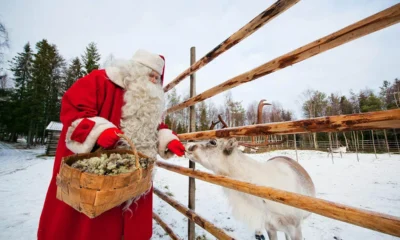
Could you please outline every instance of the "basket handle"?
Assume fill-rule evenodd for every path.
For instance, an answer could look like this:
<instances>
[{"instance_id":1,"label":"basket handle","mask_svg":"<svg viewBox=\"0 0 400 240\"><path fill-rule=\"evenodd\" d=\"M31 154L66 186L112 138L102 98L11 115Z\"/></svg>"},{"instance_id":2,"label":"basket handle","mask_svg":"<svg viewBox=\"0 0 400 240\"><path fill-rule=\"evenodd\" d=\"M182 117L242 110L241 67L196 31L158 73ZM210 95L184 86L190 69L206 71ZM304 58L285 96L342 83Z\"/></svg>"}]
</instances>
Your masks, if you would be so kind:
<instances>
[{"instance_id":1,"label":"basket handle","mask_svg":"<svg viewBox=\"0 0 400 240\"><path fill-rule=\"evenodd\" d=\"M123 134L117 134L119 137L125 139L129 144L134 153L136 162L135 160L136 168L139 169L140 169L139 158L138 153L136 149L136 148L133 143L128 137Z\"/></svg>"}]
</instances>

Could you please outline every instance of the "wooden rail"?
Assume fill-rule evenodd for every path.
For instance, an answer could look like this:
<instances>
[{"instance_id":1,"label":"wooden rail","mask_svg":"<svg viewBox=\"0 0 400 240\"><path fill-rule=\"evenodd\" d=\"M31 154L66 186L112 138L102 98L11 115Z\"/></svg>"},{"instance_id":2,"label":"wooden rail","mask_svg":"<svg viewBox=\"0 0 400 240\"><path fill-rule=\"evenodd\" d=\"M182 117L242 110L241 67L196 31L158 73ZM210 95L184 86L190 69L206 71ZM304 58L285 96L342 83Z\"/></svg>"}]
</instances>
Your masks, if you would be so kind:
<instances>
[{"instance_id":1,"label":"wooden rail","mask_svg":"<svg viewBox=\"0 0 400 240\"><path fill-rule=\"evenodd\" d=\"M181 134L177 136L182 140L200 140L216 138L223 138L239 136L253 136L275 134L289 134L315 132L325 132L348 131L360 130L379 129L387 129L400 128L400 109L393 109L395 110L390 110L364 113L358 114L331 116L303 120L283 122L251 125L247 126L197 132Z\"/></svg>"},{"instance_id":2,"label":"wooden rail","mask_svg":"<svg viewBox=\"0 0 400 240\"><path fill-rule=\"evenodd\" d=\"M184 215L189 219L193 221L198 225L210 233L218 239L229 240L235 239L225 233L225 231L217 227L213 224L197 214L193 211L181 204L158 189L154 187L154 194L155 194L163 200L168 203ZM188 169L190 168L185 168Z\"/></svg>"},{"instance_id":3,"label":"wooden rail","mask_svg":"<svg viewBox=\"0 0 400 240\"><path fill-rule=\"evenodd\" d=\"M171 239L176 240L180 240L180 239L172 230L157 214L153 212L153 218L166 232L170 237Z\"/></svg>"},{"instance_id":4,"label":"wooden rail","mask_svg":"<svg viewBox=\"0 0 400 240\"><path fill-rule=\"evenodd\" d=\"M336 32L299 48L282 56L272 60L254 69L237 76L218 85L202 93L168 109L167 112L169 113L183 109L223 92L243 84L254 80L274 72L292 65L312 57L326 51L356 39L382 29L397 23L400 21L400 4L396 4L396 5L342 29Z\"/></svg>"},{"instance_id":5,"label":"wooden rail","mask_svg":"<svg viewBox=\"0 0 400 240\"><path fill-rule=\"evenodd\" d=\"M324 216L366 228L395 236L400 237L400 218L393 216L356 208L328 201L299 194L285 191L269 187L264 187L245 182L240 181L219 175L215 175L170 164L163 161L156 161L157 166L180 174L198 179L235 190L291 206L298 208Z\"/></svg>"},{"instance_id":6,"label":"wooden rail","mask_svg":"<svg viewBox=\"0 0 400 240\"><path fill-rule=\"evenodd\" d=\"M256 31L268 22L291 7L300 0L279 0L267 9L261 13L247 24L232 35L192 65L167 85L164 87L164 91L166 92L172 89L184 79L191 74L195 72L231 48Z\"/></svg>"}]
</instances>

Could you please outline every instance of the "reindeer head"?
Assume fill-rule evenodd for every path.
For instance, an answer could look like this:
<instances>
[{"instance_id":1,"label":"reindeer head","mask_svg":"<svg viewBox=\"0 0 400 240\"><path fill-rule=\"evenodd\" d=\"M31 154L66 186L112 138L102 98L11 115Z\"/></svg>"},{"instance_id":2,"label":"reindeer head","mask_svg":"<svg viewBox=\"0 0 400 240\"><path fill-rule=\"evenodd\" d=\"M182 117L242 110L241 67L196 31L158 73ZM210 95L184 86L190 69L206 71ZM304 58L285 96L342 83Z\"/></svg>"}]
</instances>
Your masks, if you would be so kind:
<instances>
[{"instance_id":1,"label":"reindeer head","mask_svg":"<svg viewBox=\"0 0 400 240\"><path fill-rule=\"evenodd\" d=\"M208 169L218 173L224 173L226 168L227 162L229 157L234 154L237 150L238 143L237 143L236 139L232 138L230 139L214 139L207 142L190 143L186 145L186 156L192 161L199 163Z\"/></svg>"}]
</instances>

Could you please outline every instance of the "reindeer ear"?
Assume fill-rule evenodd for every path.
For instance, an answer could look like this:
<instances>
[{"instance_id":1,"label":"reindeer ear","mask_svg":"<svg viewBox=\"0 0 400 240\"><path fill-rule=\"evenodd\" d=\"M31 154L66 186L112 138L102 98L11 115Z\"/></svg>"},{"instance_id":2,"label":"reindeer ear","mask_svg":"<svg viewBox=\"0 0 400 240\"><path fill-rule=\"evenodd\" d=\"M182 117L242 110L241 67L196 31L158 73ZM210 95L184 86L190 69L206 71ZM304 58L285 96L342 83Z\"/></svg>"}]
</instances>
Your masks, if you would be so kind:
<instances>
[{"instance_id":1,"label":"reindeer ear","mask_svg":"<svg viewBox=\"0 0 400 240\"><path fill-rule=\"evenodd\" d=\"M230 138L226 143L223 151L225 155L230 155L235 148L237 148L238 144L235 138Z\"/></svg>"}]
</instances>

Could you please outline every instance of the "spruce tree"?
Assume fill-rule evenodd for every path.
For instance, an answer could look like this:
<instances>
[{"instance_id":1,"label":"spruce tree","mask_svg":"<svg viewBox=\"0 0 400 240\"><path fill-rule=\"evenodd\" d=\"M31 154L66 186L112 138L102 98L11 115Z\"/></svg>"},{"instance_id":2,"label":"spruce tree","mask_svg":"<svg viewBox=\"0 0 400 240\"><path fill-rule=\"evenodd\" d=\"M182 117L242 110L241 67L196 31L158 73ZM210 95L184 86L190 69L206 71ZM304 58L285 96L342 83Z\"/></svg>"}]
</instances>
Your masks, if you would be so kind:
<instances>
[{"instance_id":1,"label":"spruce tree","mask_svg":"<svg viewBox=\"0 0 400 240\"><path fill-rule=\"evenodd\" d=\"M65 65L64 59L62 57L59 53L56 46L49 44L47 40L44 39L36 44L37 53L33 56L35 57L32 68L32 79L31 83L28 87L31 106L30 137L30 142L34 135L43 142L44 138L44 132L45 128L50 121L57 121L59 117L61 94L61 85L63 77L63 69Z\"/></svg>"},{"instance_id":2,"label":"spruce tree","mask_svg":"<svg viewBox=\"0 0 400 240\"><path fill-rule=\"evenodd\" d=\"M347 96L341 96L340 101L340 105L341 113L344 114L352 114L354 112L353 107L353 106L350 101L345 97Z\"/></svg>"},{"instance_id":3,"label":"spruce tree","mask_svg":"<svg viewBox=\"0 0 400 240\"><path fill-rule=\"evenodd\" d=\"M12 103L13 101L13 106L11 110L8 114L12 116L12 118L18 120L13 122L12 126L9 126L12 131L21 134L26 135L29 129L29 125L25 123L29 122L29 114L26 114L29 112L30 106L28 87L32 79L31 75L33 58L33 53L29 43L24 46L23 52L17 54L10 62L10 69L13 73L14 77L15 87L14 93L11 98Z\"/></svg>"},{"instance_id":4,"label":"spruce tree","mask_svg":"<svg viewBox=\"0 0 400 240\"><path fill-rule=\"evenodd\" d=\"M75 81L80 78L83 77L84 73L83 67L79 58L77 57L73 59L70 64L66 71L65 76L65 80L63 86L63 93L70 88Z\"/></svg>"},{"instance_id":5,"label":"spruce tree","mask_svg":"<svg viewBox=\"0 0 400 240\"><path fill-rule=\"evenodd\" d=\"M13 73L14 77L15 87L17 95L17 99L18 101L22 101L26 96L27 92L27 86L28 84L31 80L31 74L33 57L33 53L29 43L25 44L23 52L17 54L10 62L10 69Z\"/></svg>"},{"instance_id":6,"label":"spruce tree","mask_svg":"<svg viewBox=\"0 0 400 240\"><path fill-rule=\"evenodd\" d=\"M82 60L85 70L85 74L89 74L92 70L97 69L98 69L100 64L99 63L101 57L98 51L96 44L93 42L91 42L86 48L86 50L83 56L82 55Z\"/></svg>"},{"instance_id":7,"label":"spruce tree","mask_svg":"<svg viewBox=\"0 0 400 240\"><path fill-rule=\"evenodd\" d=\"M198 127L200 131L203 131L208 130L208 121L209 123L207 116L207 107L204 101L200 103L199 106L198 110L199 112L198 117L199 115L199 125Z\"/></svg>"}]
</instances>

